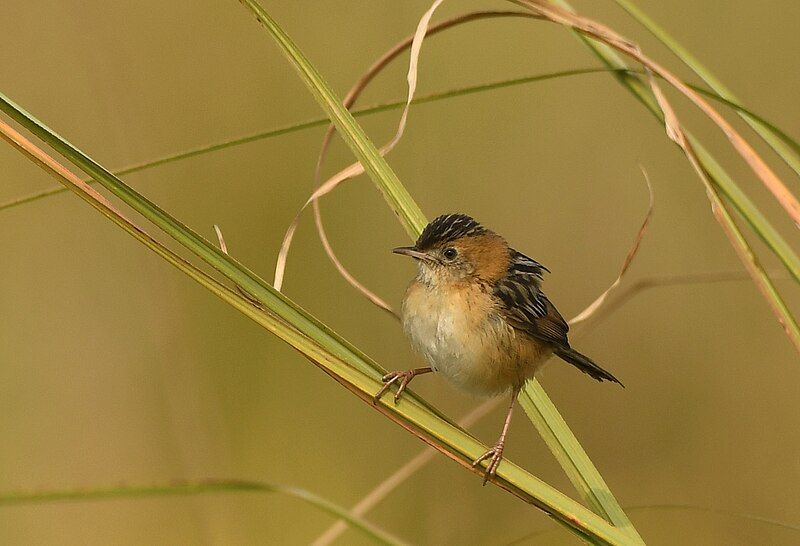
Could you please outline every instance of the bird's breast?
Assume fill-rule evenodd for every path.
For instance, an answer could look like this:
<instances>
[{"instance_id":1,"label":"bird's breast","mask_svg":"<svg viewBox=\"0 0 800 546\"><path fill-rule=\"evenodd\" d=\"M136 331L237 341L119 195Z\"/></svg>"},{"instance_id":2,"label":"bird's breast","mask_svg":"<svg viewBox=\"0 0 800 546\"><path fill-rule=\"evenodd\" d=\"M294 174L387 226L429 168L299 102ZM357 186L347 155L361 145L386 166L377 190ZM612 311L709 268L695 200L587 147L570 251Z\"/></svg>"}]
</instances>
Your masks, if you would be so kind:
<instances>
[{"instance_id":1,"label":"bird's breast","mask_svg":"<svg viewBox=\"0 0 800 546\"><path fill-rule=\"evenodd\" d=\"M435 370L460 387L477 394L488 395L497 394L521 383L534 372L534 368L525 364L529 359L525 349L520 343L524 343L498 312L497 304L491 294L477 285L458 287L446 290L420 282L413 282L409 288L403 302L402 312L404 329L413 346Z\"/></svg>"}]
</instances>

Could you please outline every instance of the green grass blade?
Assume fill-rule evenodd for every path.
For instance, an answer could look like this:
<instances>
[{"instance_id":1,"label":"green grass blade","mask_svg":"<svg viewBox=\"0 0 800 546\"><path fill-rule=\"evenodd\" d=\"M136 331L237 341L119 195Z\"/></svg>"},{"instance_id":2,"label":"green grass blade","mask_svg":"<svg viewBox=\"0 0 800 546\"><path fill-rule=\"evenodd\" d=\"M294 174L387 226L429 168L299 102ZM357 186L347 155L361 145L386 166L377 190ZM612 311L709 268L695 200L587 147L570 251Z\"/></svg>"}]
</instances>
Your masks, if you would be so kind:
<instances>
[{"instance_id":1,"label":"green grass blade","mask_svg":"<svg viewBox=\"0 0 800 546\"><path fill-rule=\"evenodd\" d=\"M253 305L240 294L228 288L170 251L131 225L84 192L76 190L81 197L160 256L229 304L293 347L345 387L373 407L444 454L471 470L471 462L487 448L466 432L438 415L425 404L410 396L404 397L399 404L384 400L373 406L372 396L381 386L380 379L374 375L377 365L370 366L366 361L356 366L361 357L347 342L337 340L330 332L315 324L315 319L296 312L297 307L287 298L266 298L262 301L267 311ZM499 467L496 482L499 486L548 513L558 522L581 536L583 540L599 544L628 544L626 535L592 512L511 462L503 461ZM242 266L234 263L218 262L217 252L200 247L195 253L209 264L215 264L230 280L251 283ZM160 216L150 212L156 206L149 202L144 215L153 222L161 221ZM252 292L247 285L243 286L249 293L262 290L254 283ZM188 234L181 234L176 240L188 239ZM46 135L53 133L40 123ZM75 155L75 148L69 147L65 150ZM168 225L181 225L172 218ZM6 107L10 102L0 101L0 107ZM31 122L17 111L18 118ZM170 218L165 212L161 211L162 216Z\"/></svg>"},{"instance_id":2,"label":"green grass blade","mask_svg":"<svg viewBox=\"0 0 800 546\"><path fill-rule=\"evenodd\" d=\"M568 427L562 426L562 419L544 392L534 384L529 384L524 391L529 398L529 416L557 458L563 465L569 478L591 506L602 504L604 514L621 518L615 522L619 527L627 528L625 521L629 520L620 505L613 496L591 494L594 489L601 493L606 487L600 474L587 469L592 463L586 454L569 447L576 440ZM712 180L729 199L767 245L773 250L796 279L800 280L800 260L781 236L701 143L691 136L687 135ZM651 111L659 122L663 124L663 117L660 109L648 86L637 76L627 71L628 67L618 54L606 45L575 33L577 37L588 46L605 65L614 70L614 77ZM572 11L570 4L564 0L550 0L553 4ZM591 478L593 485L584 478ZM631 528L632 534L636 531Z\"/></svg>"},{"instance_id":3,"label":"green grass blade","mask_svg":"<svg viewBox=\"0 0 800 546\"><path fill-rule=\"evenodd\" d=\"M613 0L618 4L668 48L683 62L723 98L731 102L738 103L739 101L731 90L715 77L713 73L664 29L646 14L630 0ZM774 128L764 124L762 120L751 115L747 112L739 111L740 115L750 126L796 173L800 176L800 159L797 148L792 147L780 138L774 134Z\"/></svg>"},{"instance_id":4,"label":"green grass blade","mask_svg":"<svg viewBox=\"0 0 800 546\"><path fill-rule=\"evenodd\" d=\"M688 139L694 148L703 166L707 171L712 181L759 237L773 252L796 281L800 282L800 258L794 249L772 225L764 214L760 211L749 197L733 180L708 150L694 137L689 132L685 131Z\"/></svg>"},{"instance_id":5,"label":"green grass blade","mask_svg":"<svg viewBox=\"0 0 800 546\"><path fill-rule=\"evenodd\" d=\"M710 176L712 181L732 204L753 230L776 255L796 280L800 281L800 258L793 249L717 161L696 138L686 131L688 139L696 151L703 166ZM615 78L639 100L655 117L663 126L663 116L648 86L635 74L629 71L629 68L619 54L608 46L579 34L574 34L594 53L605 66L615 70ZM565 0L548 0L553 4L573 12L571 5Z\"/></svg>"},{"instance_id":6,"label":"green grass blade","mask_svg":"<svg viewBox=\"0 0 800 546\"><path fill-rule=\"evenodd\" d=\"M561 416L539 382L535 380L528 382L519 399L520 404L539 433L581 496L595 512L632 536L636 543L643 544L642 539L619 504L614 497L605 481Z\"/></svg>"},{"instance_id":7,"label":"green grass blade","mask_svg":"<svg viewBox=\"0 0 800 546\"><path fill-rule=\"evenodd\" d=\"M37 158L30 150L33 146L26 147L18 144L4 132L4 136L21 151L76 192L79 196L149 248L220 298L290 345L367 403L444 454L473 471L471 463L486 447L460 428L443 419L412 397L404 397L398 405L385 399L377 405L373 404L373 394L382 386L379 379L352 366L337 354L351 352L344 343L332 352L323 345L330 342L318 328L292 314L287 314L284 321L284 304L277 299L264 302L267 311L254 305L240 294L224 286L150 237L79 186L84 183L75 177L74 181ZM597 544L627 544L625 535L604 520L563 494L509 461L503 461L499 467L496 483L522 499L545 511L561 524L577 534L584 540ZM197 254L208 263L214 260L213 253L203 250Z\"/></svg>"},{"instance_id":8,"label":"green grass blade","mask_svg":"<svg viewBox=\"0 0 800 546\"><path fill-rule=\"evenodd\" d=\"M345 508L306 490L294 487L255 481L239 480L207 480L195 482L175 483L160 485L139 485L47 491L0 493L0 506L12 506L59 502L73 502L172 496L190 496L220 493L240 493L249 492L277 494L300 500L332 516L340 518L369 538L380 544L400 546L406 543L359 517L353 515Z\"/></svg>"},{"instance_id":9,"label":"green grass blade","mask_svg":"<svg viewBox=\"0 0 800 546\"><path fill-rule=\"evenodd\" d=\"M254 14L258 22L270 33L301 77L317 101L321 105L337 128L340 134L381 191L390 207L400 219L403 226L410 235L420 232L426 224L426 220L422 212L385 160L357 122L313 66L285 32L259 4L253 0L240 0L240 2Z\"/></svg>"},{"instance_id":10,"label":"green grass blade","mask_svg":"<svg viewBox=\"0 0 800 546\"><path fill-rule=\"evenodd\" d=\"M170 236L271 309L278 312L281 319L291 323L302 324L301 330L312 332L314 340L358 370L378 379L386 373L384 369L358 349L236 260L225 253L130 187L103 167L0 92L0 109L49 145L74 164ZM449 418L410 391L407 396L450 423Z\"/></svg>"},{"instance_id":11,"label":"green grass blade","mask_svg":"<svg viewBox=\"0 0 800 546\"><path fill-rule=\"evenodd\" d=\"M686 84L691 88L701 94L725 105L736 111L741 115L750 118L759 124L762 130L771 133L771 136L780 141L788 147L795 153L800 154L800 143L784 131L752 110L728 98L722 96L715 92L696 85Z\"/></svg>"},{"instance_id":12,"label":"green grass blade","mask_svg":"<svg viewBox=\"0 0 800 546\"><path fill-rule=\"evenodd\" d=\"M251 0L241 0L243 4L251 9L256 15L258 19L269 31L298 70L306 84L333 121L342 137L348 142L356 155L364 162L359 152L368 148L364 143L369 141L361 129L355 130L348 124L341 121L352 118L321 77L310 65L308 61L280 28L258 4ZM427 222L416 203L407 210L403 207L414 201L404 189L400 191L397 186L403 186L394 174L387 177L381 176L380 172L371 172L371 178L385 194L402 193L408 196L406 202L396 204L399 209L393 208L403 222L412 239L416 239ZM624 535L627 543L640 544L641 540L635 530L631 533L632 525L626 517ZM598 475L590 480L602 480L594 467L589 465L585 465L577 471L593 470ZM559 414L551 402L546 411L551 414ZM576 444L577 440L570 431L569 435ZM562 419L562 427L568 429ZM546 404L537 399L535 403ZM619 504L614 501L614 505L618 508ZM386 170L392 170L386 165Z\"/></svg>"},{"instance_id":13,"label":"green grass blade","mask_svg":"<svg viewBox=\"0 0 800 546\"><path fill-rule=\"evenodd\" d=\"M252 272L134 190L22 108L0 92L0 109L106 188L185 247L204 259L210 265L266 304L270 303L281 310L283 319L307 323L308 327L318 330L321 337L332 347L346 345L348 351L357 353L360 358L352 360L351 364L366 373L370 373L377 377L383 371L361 353L304 310L289 300ZM339 356L347 356L342 351Z\"/></svg>"}]
</instances>

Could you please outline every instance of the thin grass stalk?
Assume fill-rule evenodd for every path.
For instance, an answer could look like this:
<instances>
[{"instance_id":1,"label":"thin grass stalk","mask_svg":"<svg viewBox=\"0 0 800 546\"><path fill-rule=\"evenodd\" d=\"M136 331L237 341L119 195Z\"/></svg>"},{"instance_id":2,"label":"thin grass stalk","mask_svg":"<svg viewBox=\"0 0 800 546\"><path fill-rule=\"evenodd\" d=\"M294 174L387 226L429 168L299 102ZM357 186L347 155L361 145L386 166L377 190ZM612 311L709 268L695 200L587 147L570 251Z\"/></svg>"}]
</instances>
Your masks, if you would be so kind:
<instances>
[{"instance_id":1,"label":"thin grass stalk","mask_svg":"<svg viewBox=\"0 0 800 546\"><path fill-rule=\"evenodd\" d=\"M329 115L346 142L351 143L351 147L359 159L368 155L365 151L366 146L353 146L352 140L367 139L362 131L348 132L352 129L342 120L355 122L340 101L336 100L331 90L323 83L320 75L311 67L310 63L278 25L258 4L251 0L242 0L243 4L255 13L259 22L269 31L278 43L283 52L302 75L306 84ZM412 239L416 239L427 222L417 206L407 210L403 208L402 203L396 203L400 208L392 208L398 214ZM619 504L614 499L612 505L606 512L614 514L624 529L623 534L628 542L636 545L643 542L624 513L620 516ZM401 184L395 175L383 178L379 171L374 168L367 170L375 184L381 188L384 195L391 195L397 192L393 187ZM386 170L391 171L373 145L369 159L384 166ZM539 399L535 402L548 406L549 411L558 412L548 399ZM595 484L605 483L599 475L588 478ZM574 439L574 435L567 428L564 435ZM586 465L581 470L593 469L595 467ZM404 194L411 201L410 195L403 189ZM609 497L613 498L606 486Z\"/></svg>"},{"instance_id":2,"label":"thin grass stalk","mask_svg":"<svg viewBox=\"0 0 800 546\"><path fill-rule=\"evenodd\" d=\"M39 490L31 492L22 492L0 493L0 506L21 506L46 503L63 502L80 502L115 499L128 499L173 496L190 496L225 493L259 493L278 494L299 500L319 510L343 521L377 543L394 546L404 546L405 542L360 517L354 515L345 508L306 490L295 487L250 480L203 480L199 481L176 482L158 485L138 485L75 489L71 490Z\"/></svg>"},{"instance_id":3,"label":"thin grass stalk","mask_svg":"<svg viewBox=\"0 0 800 546\"><path fill-rule=\"evenodd\" d=\"M290 345L369 405L436 449L474 473L481 474L481 470L473 468L471 463L486 447L460 428L441 418L424 405L409 397L396 404L384 401L374 405L373 396L381 384L379 380L350 365L320 343L320 328L289 314L289 320L282 319L283 305L278 299L263 302L266 311L238 293L228 288L187 262L153 239L105 204L103 199L93 195L93 190L74 175L64 175L65 170L54 167L57 163L4 123L0 123L3 136L19 150L63 183L67 184L86 201L138 240L216 295ZM499 466L496 484L542 510L583 539L595 544L627 544L626 536L590 511L509 461L505 461ZM197 254L208 263L214 260L214 252L202 251ZM151 220L158 219L154 213L144 215ZM339 352L348 352L344 346Z\"/></svg>"},{"instance_id":4,"label":"thin grass stalk","mask_svg":"<svg viewBox=\"0 0 800 546\"><path fill-rule=\"evenodd\" d=\"M112 171L116 177L145 171L154 168L242 145L327 125L331 120L327 117L322 117L211 144L197 147L155 159L142 162ZM412 105L419 105L537 82L566 77L607 73L617 76L635 76L644 74L643 70L603 68L586 68L553 72L508 79L503 79L476 85L466 86L415 97L412 101ZM741 104L728 100L713 92L698 86L686 83L693 90L725 105L756 120L777 139L800 154L800 144L778 126ZM52 196L66 193L70 190L60 186L10 200L0 205L0 211L9 209ZM355 118L403 108L405 100L397 100L349 110ZM517 12L491 12L495 18L504 13L517 15ZM787 246L785 250L791 257L793 250ZM90 184L97 183L91 179L83 179ZM764 237L760 237L768 244Z\"/></svg>"}]
</instances>

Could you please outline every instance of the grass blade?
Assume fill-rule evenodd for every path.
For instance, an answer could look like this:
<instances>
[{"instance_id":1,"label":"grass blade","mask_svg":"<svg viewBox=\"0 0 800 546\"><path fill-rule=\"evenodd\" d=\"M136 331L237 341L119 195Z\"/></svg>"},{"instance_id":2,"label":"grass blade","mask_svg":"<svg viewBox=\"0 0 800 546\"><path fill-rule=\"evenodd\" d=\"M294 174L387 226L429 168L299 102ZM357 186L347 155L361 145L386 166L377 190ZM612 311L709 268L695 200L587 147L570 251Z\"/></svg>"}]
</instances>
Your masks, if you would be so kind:
<instances>
[{"instance_id":1,"label":"grass blade","mask_svg":"<svg viewBox=\"0 0 800 546\"><path fill-rule=\"evenodd\" d=\"M734 93L715 77L713 73L664 29L659 25L630 0L613 0L669 49L696 74L708 84L719 96L728 101L735 103L739 102ZM764 124L763 120L753 116L748 112L739 110L739 114L750 126L781 158L791 168L800 176L800 160L797 149L775 134L774 127Z\"/></svg>"},{"instance_id":2,"label":"grass blade","mask_svg":"<svg viewBox=\"0 0 800 546\"><path fill-rule=\"evenodd\" d=\"M331 122L327 116L318 118L194 148L155 159L139 163L113 171L114 176L121 176L145 171L150 169L242 145L327 125ZM584 69L573 69L500 80L442 91L419 96L412 101L412 105L419 105L429 103L532 83L575 76L609 73L616 76L635 76L643 74L642 70L603 68L586 68ZM800 153L800 143L774 124L747 107L722 97L714 92L692 84L685 84L695 91L754 119L774 136L795 152ZM0 211L13 208L51 196L65 193L69 191L61 185L53 188L10 200L0 205ZM350 110L354 118L400 109L405 105L405 100L396 100ZM506 15L520 16L518 12L486 12L496 18ZM790 256L794 252L786 244L785 249ZM87 179L86 182L93 184L95 180ZM473 17L463 18L472 21ZM470 16L484 13L478 12Z\"/></svg>"},{"instance_id":3,"label":"grass blade","mask_svg":"<svg viewBox=\"0 0 800 546\"><path fill-rule=\"evenodd\" d=\"M800 203L797 199L770 167L751 146L724 117L719 114L705 99L685 85L678 77L648 56L643 53L637 45L601 23L547 3L542 3L537 0L509 0L513 3L525 7L533 13L543 16L549 21L584 34L588 37L602 42L646 67L649 74L658 74L672 87L688 99L718 127L739 155L772 194L796 225L800 228ZM652 77L648 77L648 85L652 88L656 85Z\"/></svg>"},{"instance_id":4,"label":"grass blade","mask_svg":"<svg viewBox=\"0 0 800 546\"><path fill-rule=\"evenodd\" d=\"M299 71L306 84L333 121L342 137L349 143L357 157L363 161L368 140L361 129L353 130L354 121L345 107L333 94L317 72L311 67L308 61L280 28L258 4L251 0L241 0L244 5L248 7L256 14L257 18L275 38L282 50ZM394 208L412 239L416 239L427 222L416 204L407 210L402 207L407 203L396 202L400 209ZM402 185L395 175L384 177L378 169L367 169L373 181L383 191L384 195L403 194L407 196L407 200L413 202L404 188L401 192L397 187ZM629 521L625 518L623 535L628 543L638 544L642 542ZM372 145L370 160L383 162L387 170L391 171ZM351 120L352 124L344 123L343 121ZM555 407L550 404L552 411L556 412ZM596 479L602 481L598 473ZM570 436L577 442L573 435L569 432ZM619 506L614 500L614 505Z\"/></svg>"},{"instance_id":5,"label":"grass blade","mask_svg":"<svg viewBox=\"0 0 800 546\"><path fill-rule=\"evenodd\" d=\"M651 86L656 99L664 115L667 135L682 149L705 186L711 204L713 213L756 285L770 305L776 317L798 353L800 353L800 328L772 282L760 264L754 253L733 220L727 208L721 199L715 186L711 183L675 114L660 88L651 80Z\"/></svg>"},{"instance_id":6,"label":"grass blade","mask_svg":"<svg viewBox=\"0 0 800 546\"><path fill-rule=\"evenodd\" d=\"M220 493L236 493L249 492L278 494L300 500L330 515L340 519L378 543L387 545L402 546L404 542L360 517L353 515L345 508L306 490L295 487L248 480L202 480L204 481L174 483L159 485L137 485L100 488L85 488L70 490L0 493L0 506L21 506L57 502L71 502L173 496L190 496Z\"/></svg>"},{"instance_id":7,"label":"grass blade","mask_svg":"<svg viewBox=\"0 0 800 546\"><path fill-rule=\"evenodd\" d=\"M538 380L529 381L519 397L520 404L546 444L564 470L571 483L575 486L581 496L595 512L632 536L635 543L643 544L642 540L622 508L616 500L602 476L569 428Z\"/></svg>"},{"instance_id":8,"label":"grass blade","mask_svg":"<svg viewBox=\"0 0 800 546\"><path fill-rule=\"evenodd\" d=\"M683 152L703 183L715 217L778 320L796 350L800 353L800 328L782 298L761 266L718 195L717 191L684 131L674 111L661 90L653 74L658 74L673 87L690 100L718 126L741 156L783 206L800 228L800 205L765 162L755 152L748 142L741 137L728 122L695 92L687 88L677 77L641 52L638 46L601 24L558 7L548 7L533 0L510 0L517 4L525 6L533 12L544 16L550 21L582 33L622 52L647 68L648 86L661 112L668 137L676 143Z\"/></svg>"},{"instance_id":9,"label":"grass blade","mask_svg":"<svg viewBox=\"0 0 800 546\"><path fill-rule=\"evenodd\" d=\"M291 39L266 11L255 0L240 0L240 2L254 14L257 20L273 37L296 70L317 101L328 114L331 120L337 127L343 138L381 191L390 207L400 219L403 226L410 235L420 232L426 224L426 220L422 212L363 130L350 113L336 96L329 86Z\"/></svg>"},{"instance_id":10,"label":"grass blade","mask_svg":"<svg viewBox=\"0 0 800 546\"><path fill-rule=\"evenodd\" d=\"M92 190L75 175L67 176L55 161L23 138L5 123L0 123L3 135L17 148L127 232L191 278L294 348L366 403L442 453L474 473L482 474L470 464L486 447L459 427L454 425L413 396L404 397L399 404L383 401L374 405L373 396L382 385L374 373L378 366L362 360L362 356L345 341L338 342L335 335L306 313L299 313L294 303L278 294L261 300L262 287L249 278L245 268L234 261L219 261L219 255L227 257L221 250L199 246L191 242L192 234L176 220L160 209L142 197L131 199L150 221L162 223L178 232L174 238L180 241L189 240L184 246L192 250L207 263L215 265L234 282L259 298L265 309L254 305L242 295L226 287L151 238L92 194ZM627 544L627 536L587 509L511 462L504 459L500 466L495 484L544 511L584 540L598 544ZM15 115L47 137L83 164L90 160L37 120L29 119L27 114L3 96L0 106L14 111ZM127 195L134 192L120 181Z\"/></svg>"},{"instance_id":11,"label":"grass blade","mask_svg":"<svg viewBox=\"0 0 800 546\"><path fill-rule=\"evenodd\" d=\"M383 371L367 357L304 310L283 296L252 272L134 190L22 108L0 92L0 109L49 145L75 165L181 244L205 260L214 268L255 296L264 304L270 303L274 309L279 309L284 320L306 324L309 329L317 331L321 342L338 351L338 356L350 359L353 353L359 357L350 361L351 365L365 373L379 377ZM346 346L347 350L335 349L337 345Z\"/></svg>"},{"instance_id":12,"label":"grass blade","mask_svg":"<svg viewBox=\"0 0 800 546\"><path fill-rule=\"evenodd\" d=\"M800 281L800 259L793 249L730 176L721 165L691 133L686 131L687 139L695 150L703 168L709 175L712 181L732 203L739 213L750 225L755 232L778 257L796 280ZM613 76L663 124L664 120L660 109L647 84L643 82L639 76L632 72L618 53L603 43L576 32L575 34L607 67L616 70ZM572 6L565 0L547 0L552 4L572 12Z\"/></svg>"}]
</instances>

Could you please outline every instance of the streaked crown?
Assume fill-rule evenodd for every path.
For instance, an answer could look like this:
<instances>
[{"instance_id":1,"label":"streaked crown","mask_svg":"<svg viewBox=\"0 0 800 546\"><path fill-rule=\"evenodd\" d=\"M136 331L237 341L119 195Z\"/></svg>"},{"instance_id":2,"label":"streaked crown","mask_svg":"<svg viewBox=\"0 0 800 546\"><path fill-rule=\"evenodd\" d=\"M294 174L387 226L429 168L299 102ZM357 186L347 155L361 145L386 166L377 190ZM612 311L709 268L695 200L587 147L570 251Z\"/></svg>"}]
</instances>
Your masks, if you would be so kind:
<instances>
[{"instance_id":1,"label":"streaked crown","mask_svg":"<svg viewBox=\"0 0 800 546\"><path fill-rule=\"evenodd\" d=\"M416 242L415 248L420 251L426 251L438 246L466 237L473 237L487 234L491 232L470 216L463 214L446 214L436 218L427 225Z\"/></svg>"}]
</instances>

